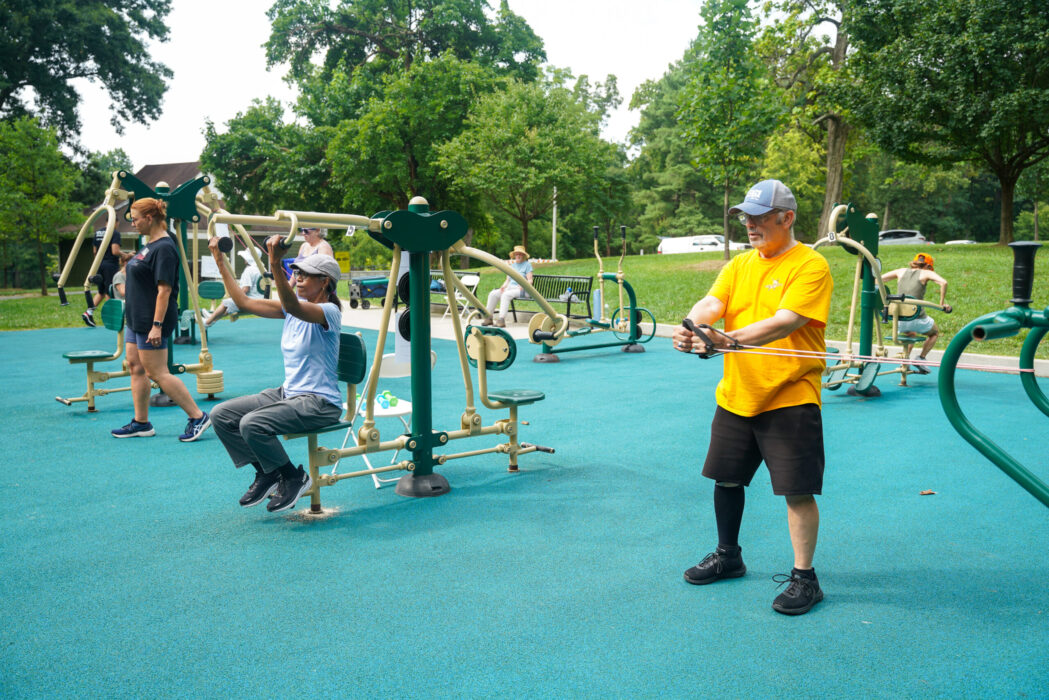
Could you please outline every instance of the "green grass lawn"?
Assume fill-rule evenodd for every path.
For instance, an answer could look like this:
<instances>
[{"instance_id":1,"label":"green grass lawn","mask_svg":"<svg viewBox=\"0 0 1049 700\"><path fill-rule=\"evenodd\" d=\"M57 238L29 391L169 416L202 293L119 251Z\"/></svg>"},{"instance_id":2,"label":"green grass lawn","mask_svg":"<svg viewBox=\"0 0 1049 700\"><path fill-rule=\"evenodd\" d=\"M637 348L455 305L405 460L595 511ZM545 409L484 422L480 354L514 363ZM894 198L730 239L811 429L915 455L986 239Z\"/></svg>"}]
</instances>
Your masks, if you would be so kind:
<instances>
[{"instance_id":1,"label":"green grass lawn","mask_svg":"<svg viewBox=\"0 0 1049 700\"><path fill-rule=\"evenodd\" d=\"M943 349L958 330L978 316L1008 307L1011 296L1012 251L989 243L965 246L885 246L880 255L884 270L904 267L918 250L930 252L936 259L936 271L949 281L947 300L954 308L953 314L932 313L943 333L937 348ZM698 299L705 295L720 268L721 253L629 256L623 262L625 276L637 293L639 305L649 309L661 323L678 323ZM81 289L66 288L71 305L62 308L53 289L47 298L32 290L0 290L0 297L29 294L17 299L0 299L0 331L81 326L80 315L85 307ZM820 248L830 263L835 285L827 338L845 340L856 258L839 247ZM596 276L598 263L593 258L535 265L536 273ZM968 350L999 355L1018 355L1025 332L1011 338L970 345ZM1049 263L1037 260L1033 309L1049 307L1049 276L1037 271ZM492 269L483 269L477 295L484 301L490 290L501 284L504 275ZM614 308L617 302L615 284L605 283L606 299ZM605 259L605 270L614 273L618 257ZM1049 358L1049 349L1044 342L1037 356ZM938 301L936 286L930 285L928 298ZM349 299L345 283L339 288L342 299ZM882 326L886 334L891 332L890 326Z\"/></svg>"}]
</instances>

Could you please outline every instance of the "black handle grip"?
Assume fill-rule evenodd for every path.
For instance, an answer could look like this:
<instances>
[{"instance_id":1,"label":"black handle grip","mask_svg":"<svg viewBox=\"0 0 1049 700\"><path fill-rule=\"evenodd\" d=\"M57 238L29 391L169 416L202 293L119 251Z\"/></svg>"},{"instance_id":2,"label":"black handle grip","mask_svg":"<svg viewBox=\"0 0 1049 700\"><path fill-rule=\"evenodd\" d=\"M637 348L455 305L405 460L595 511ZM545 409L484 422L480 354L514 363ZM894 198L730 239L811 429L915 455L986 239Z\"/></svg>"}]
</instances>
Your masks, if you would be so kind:
<instances>
[{"instance_id":1,"label":"black handle grip","mask_svg":"<svg viewBox=\"0 0 1049 700\"><path fill-rule=\"evenodd\" d=\"M286 250L291 247L291 243L287 241L287 239L283 238L278 241L278 245L282 250Z\"/></svg>"},{"instance_id":2,"label":"black handle grip","mask_svg":"<svg viewBox=\"0 0 1049 700\"><path fill-rule=\"evenodd\" d=\"M221 252L227 254L231 252L233 248L233 240L228 237L220 237L218 243L218 247Z\"/></svg>"},{"instance_id":3,"label":"black handle grip","mask_svg":"<svg viewBox=\"0 0 1049 700\"><path fill-rule=\"evenodd\" d=\"M593 225L593 232L594 240L597 241L599 236L599 227L595 225L594 227Z\"/></svg>"},{"instance_id":4,"label":"black handle grip","mask_svg":"<svg viewBox=\"0 0 1049 700\"><path fill-rule=\"evenodd\" d=\"M58 287L57 291L60 299L60 306L68 306L69 304L63 287Z\"/></svg>"},{"instance_id":5,"label":"black handle grip","mask_svg":"<svg viewBox=\"0 0 1049 700\"><path fill-rule=\"evenodd\" d=\"M548 331L537 330L533 332L533 340L537 342L548 340L552 340L556 337L554 332Z\"/></svg>"},{"instance_id":6,"label":"black handle grip","mask_svg":"<svg viewBox=\"0 0 1049 700\"><path fill-rule=\"evenodd\" d=\"M88 281L93 284L97 284L101 283L103 278L101 274L96 274L89 277Z\"/></svg>"},{"instance_id":7,"label":"black handle grip","mask_svg":"<svg viewBox=\"0 0 1049 700\"><path fill-rule=\"evenodd\" d=\"M1013 297L1011 303L1018 306L1026 306L1030 304L1033 289L1034 273L1034 257L1041 244L1033 241L1023 241L1008 244L1013 251L1014 257L1012 289Z\"/></svg>"},{"instance_id":8,"label":"black handle grip","mask_svg":"<svg viewBox=\"0 0 1049 700\"><path fill-rule=\"evenodd\" d=\"M623 242L625 243L626 235L626 228L628 228L624 225L621 225L621 237Z\"/></svg>"}]
</instances>

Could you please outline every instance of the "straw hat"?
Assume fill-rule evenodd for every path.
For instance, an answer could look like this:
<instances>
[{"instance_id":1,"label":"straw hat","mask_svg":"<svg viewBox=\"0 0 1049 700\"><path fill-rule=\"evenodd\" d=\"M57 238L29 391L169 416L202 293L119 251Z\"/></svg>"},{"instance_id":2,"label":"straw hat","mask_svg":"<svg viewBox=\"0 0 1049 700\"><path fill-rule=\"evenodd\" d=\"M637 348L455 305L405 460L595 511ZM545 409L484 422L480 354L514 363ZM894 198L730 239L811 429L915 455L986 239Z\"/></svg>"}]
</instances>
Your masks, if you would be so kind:
<instances>
[{"instance_id":1,"label":"straw hat","mask_svg":"<svg viewBox=\"0 0 1049 700\"><path fill-rule=\"evenodd\" d=\"M526 258L530 257L528 253L524 247L520 245L516 245L511 252L511 257L516 254L519 253L523 254Z\"/></svg>"}]
</instances>

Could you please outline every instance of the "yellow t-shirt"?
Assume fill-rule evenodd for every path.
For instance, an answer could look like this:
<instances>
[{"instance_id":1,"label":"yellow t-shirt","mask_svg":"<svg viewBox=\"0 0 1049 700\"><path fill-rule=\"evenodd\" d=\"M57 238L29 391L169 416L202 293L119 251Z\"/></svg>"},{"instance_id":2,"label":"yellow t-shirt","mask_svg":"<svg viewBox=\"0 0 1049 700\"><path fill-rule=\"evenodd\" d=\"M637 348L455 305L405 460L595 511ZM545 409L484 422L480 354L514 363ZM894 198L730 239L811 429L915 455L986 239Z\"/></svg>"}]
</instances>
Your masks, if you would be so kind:
<instances>
[{"instance_id":1,"label":"yellow t-shirt","mask_svg":"<svg viewBox=\"0 0 1049 700\"><path fill-rule=\"evenodd\" d=\"M824 329L828 318L833 281L825 258L800 242L774 259L764 259L755 250L739 255L722 269L709 293L725 304L725 331L731 331L771 317L780 309L789 310L812 320L785 338L769 343L763 347L825 352ZM752 416L775 409L811 403L820 404L821 375L825 365L821 357L777 357L740 352L724 354L724 375L716 390L717 405L740 416Z\"/></svg>"}]
</instances>

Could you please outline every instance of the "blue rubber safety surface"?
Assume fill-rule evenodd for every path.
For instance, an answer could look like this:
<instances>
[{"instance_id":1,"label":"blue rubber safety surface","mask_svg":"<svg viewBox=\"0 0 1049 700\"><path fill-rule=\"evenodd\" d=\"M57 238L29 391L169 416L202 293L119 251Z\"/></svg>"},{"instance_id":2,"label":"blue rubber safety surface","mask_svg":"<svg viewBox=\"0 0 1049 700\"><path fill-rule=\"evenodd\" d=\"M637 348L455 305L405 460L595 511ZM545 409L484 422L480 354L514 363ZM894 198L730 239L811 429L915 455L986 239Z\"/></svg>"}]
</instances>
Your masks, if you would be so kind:
<instances>
[{"instance_id":1,"label":"blue rubber safety surface","mask_svg":"<svg viewBox=\"0 0 1049 700\"><path fill-rule=\"evenodd\" d=\"M311 519L306 502L278 516L236 504L253 475L233 469L213 430L196 443L177 442L187 417L177 408L151 409L157 437L116 440L108 434L132 417L129 393L98 398L98 414L56 403L53 396L82 394L85 370L62 361L62 351L109 347L111 335L88 328L0 333L0 350L12 365L3 389L9 460L0 473L0 620L0 695L6 698L109 697L603 697L868 697L873 698L1044 697L1049 686L1049 511L959 438L941 412L934 374L897 389L895 376L879 379L880 399L824 392L827 466L816 568L827 598L807 615L789 618L772 611L773 574L789 572L792 562L783 499L772 495L764 468L749 487L741 541L749 573L743 578L697 588L681 575L716 545L710 482L700 476L721 362L681 356L657 337L638 356L613 349L564 354L560 364L533 364L536 347L521 343L515 366L490 378L492 389L537 389L548 399L520 410L522 440L556 447L556 453L523 455L520 474L507 474L505 455L474 456L438 468L453 488L438 498L407 499L357 478L321 490L327 515ZM1016 376L959 371L959 399L973 422L1047 480L1047 420L1028 400ZM229 398L282 382L278 322L249 318L214 328L210 346ZM453 343L435 340L434 428L457 429L465 400ZM452 442L448 453L497 442L491 437ZM177 346L176 360L193 363L198 349ZM296 462L305 461L305 440L289 443ZM407 396L409 379L381 385ZM506 414L482 409L486 425Z\"/></svg>"}]
</instances>

